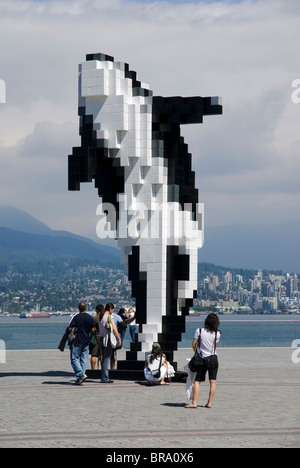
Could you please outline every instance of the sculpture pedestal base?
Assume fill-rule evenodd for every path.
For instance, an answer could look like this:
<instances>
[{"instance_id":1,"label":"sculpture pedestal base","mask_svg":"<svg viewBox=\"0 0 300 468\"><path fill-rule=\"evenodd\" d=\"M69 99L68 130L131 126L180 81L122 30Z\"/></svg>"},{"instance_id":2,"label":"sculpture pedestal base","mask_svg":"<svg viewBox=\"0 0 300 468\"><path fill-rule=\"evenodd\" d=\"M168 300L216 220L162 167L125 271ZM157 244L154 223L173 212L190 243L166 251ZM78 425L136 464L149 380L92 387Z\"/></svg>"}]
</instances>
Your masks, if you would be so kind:
<instances>
[{"instance_id":1,"label":"sculpture pedestal base","mask_svg":"<svg viewBox=\"0 0 300 468\"><path fill-rule=\"evenodd\" d=\"M143 370L131 370L115 369L109 371L109 378L112 380L140 381L146 381ZM101 380L101 370L86 370L86 374L89 379L96 380ZM181 372L176 371L175 376L171 379L173 383L174 382L186 382L187 374L186 372Z\"/></svg>"}]
</instances>

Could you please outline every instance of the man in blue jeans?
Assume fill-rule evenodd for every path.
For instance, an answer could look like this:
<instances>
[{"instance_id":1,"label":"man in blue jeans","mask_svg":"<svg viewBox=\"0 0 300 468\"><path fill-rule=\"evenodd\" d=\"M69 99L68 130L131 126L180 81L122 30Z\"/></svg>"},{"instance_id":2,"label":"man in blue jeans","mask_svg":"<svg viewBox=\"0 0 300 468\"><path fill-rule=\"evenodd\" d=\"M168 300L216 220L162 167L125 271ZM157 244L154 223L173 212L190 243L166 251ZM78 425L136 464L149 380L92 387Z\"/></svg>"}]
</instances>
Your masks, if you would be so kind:
<instances>
[{"instance_id":1,"label":"man in blue jeans","mask_svg":"<svg viewBox=\"0 0 300 468\"><path fill-rule=\"evenodd\" d=\"M79 313L74 316L69 326L69 331L76 327L76 336L75 341L73 347L71 351L71 364L75 373L77 379L75 383L77 385L81 385L87 377L85 374L86 367L88 361L89 351L90 333L94 331L94 320L90 314L86 313L86 305L83 301L78 305Z\"/></svg>"}]
</instances>

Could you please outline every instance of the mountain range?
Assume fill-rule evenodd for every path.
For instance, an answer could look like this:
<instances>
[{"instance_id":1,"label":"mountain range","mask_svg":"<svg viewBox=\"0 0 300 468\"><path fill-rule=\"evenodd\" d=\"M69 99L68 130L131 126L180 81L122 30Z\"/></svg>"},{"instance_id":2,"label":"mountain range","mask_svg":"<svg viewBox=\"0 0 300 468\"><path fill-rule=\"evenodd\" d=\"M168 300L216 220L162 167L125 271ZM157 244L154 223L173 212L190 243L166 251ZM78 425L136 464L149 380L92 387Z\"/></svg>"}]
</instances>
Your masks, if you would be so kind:
<instances>
[{"instance_id":1,"label":"mountain range","mask_svg":"<svg viewBox=\"0 0 300 468\"><path fill-rule=\"evenodd\" d=\"M13 207L0 205L0 259L5 260L21 260L35 259L33 260L47 259L53 257L78 257L86 259L92 259L111 263L120 264L120 254L117 249L99 244L87 238L73 234L67 231L61 231L53 230L46 225L27 213Z\"/></svg>"},{"instance_id":2,"label":"mountain range","mask_svg":"<svg viewBox=\"0 0 300 468\"><path fill-rule=\"evenodd\" d=\"M277 270L292 273L300 273L300 262L298 234L300 226L300 222L274 226L247 226L243 225L216 227L205 227L205 246L199 250L199 262L205 262L235 268ZM55 231L26 212L10 206L0 205L0 259L26 259L30 258L39 259L56 256L88 258L113 263L120 264L120 251L116 248L95 242L85 237L79 236L66 231Z\"/></svg>"}]
</instances>

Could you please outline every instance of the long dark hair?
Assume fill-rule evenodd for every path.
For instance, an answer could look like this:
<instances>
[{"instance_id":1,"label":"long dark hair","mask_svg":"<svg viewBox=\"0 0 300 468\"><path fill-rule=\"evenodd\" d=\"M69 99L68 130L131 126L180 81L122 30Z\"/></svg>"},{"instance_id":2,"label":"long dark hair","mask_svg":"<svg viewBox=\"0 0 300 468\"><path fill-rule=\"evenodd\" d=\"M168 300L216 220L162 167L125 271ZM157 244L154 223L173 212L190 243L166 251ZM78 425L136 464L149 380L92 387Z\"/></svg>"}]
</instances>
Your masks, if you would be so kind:
<instances>
[{"instance_id":1,"label":"long dark hair","mask_svg":"<svg viewBox=\"0 0 300 468\"><path fill-rule=\"evenodd\" d=\"M100 304L96 306L96 311L98 316L98 320L101 321L103 317L105 310L104 306L101 304Z\"/></svg>"},{"instance_id":2,"label":"long dark hair","mask_svg":"<svg viewBox=\"0 0 300 468\"><path fill-rule=\"evenodd\" d=\"M101 312L100 311L99 317L99 321L102 321L103 317L105 313L106 312L110 312L111 309L114 309L114 305L111 303L107 303Z\"/></svg>"},{"instance_id":3,"label":"long dark hair","mask_svg":"<svg viewBox=\"0 0 300 468\"><path fill-rule=\"evenodd\" d=\"M220 321L218 315L214 313L210 313L206 318L204 326L205 329L209 331L214 333L218 332L218 328L220 324Z\"/></svg>"},{"instance_id":4,"label":"long dark hair","mask_svg":"<svg viewBox=\"0 0 300 468\"><path fill-rule=\"evenodd\" d=\"M163 356L163 353L161 347L154 347L156 348L152 348L152 351L150 357L150 364L152 364L154 360L158 357Z\"/></svg>"}]
</instances>

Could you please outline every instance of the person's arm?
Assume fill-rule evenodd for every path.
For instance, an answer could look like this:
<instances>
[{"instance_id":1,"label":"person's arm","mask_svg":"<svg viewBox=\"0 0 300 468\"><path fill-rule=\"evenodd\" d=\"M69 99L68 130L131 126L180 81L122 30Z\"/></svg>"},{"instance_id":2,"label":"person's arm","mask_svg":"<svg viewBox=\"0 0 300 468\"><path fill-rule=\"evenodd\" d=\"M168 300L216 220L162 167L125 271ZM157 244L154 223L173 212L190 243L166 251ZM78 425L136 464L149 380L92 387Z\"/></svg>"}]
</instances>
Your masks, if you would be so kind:
<instances>
[{"instance_id":1,"label":"person's arm","mask_svg":"<svg viewBox=\"0 0 300 468\"><path fill-rule=\"evenodd\" d=\"M68 329L70 333L72 329L76 326L75 323L75 317L74 317L69 324L69 328Z\"/></svg>"},{"instance_id":2,"label":"person's arm","mask_svg":"<svg viewBox=\"0 0 300 468\"><path fill-rule=\"evenodd\" d=\"M162 365L162 366L167 367L168 367L168 363L169 364L166 358L166 356L167 355L163 354L162 355L165 361L164 362Z\"/></svg>"},{"instance_id":3,"label":"person's arm","mask_svg":"<svg viewBox=\"0 0 300 468\"><path fill-rule=\"evenodd\" d=\"M194 338L193 340L192 347L195 354L196 352L198 339L196 338Z\"/></svg>"},{"instance_id":4,"label":"person's arm","mask_svg":"<svg viewBox=\"0 0 300 468\"><path fill-rule=\"evenodd\" d=\"M131 323L131 322L135 320L135 313L132 318L126 319L121 322L120 321L120 326L124 327Z\"/></svg>"},{"instance_id":5,"label":"person's arm","mask_svg":"<svg viewBox=\"0 0 300 468\"><path fill-rule=\"evenodd\" d=\"M116 337L118 341L118 346L121 346L121 341L116 325L113 317L111 317L111 323L113 328L113 332Z\"/></svg>"},{"instance_id":6,"label":"person's arm","mask_svg":"<svg viewBox=\"0 0 300 468\"><path fill-rule=\"evenodd\" d=\"M94 320L94 325L97 333L99 334L99 317L95 322Z\"/></svg>"}]
</instances>

